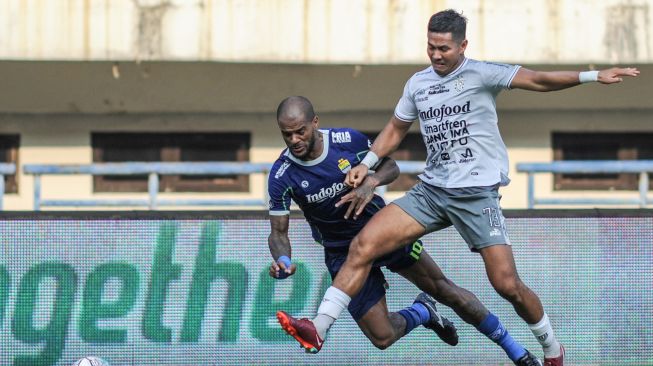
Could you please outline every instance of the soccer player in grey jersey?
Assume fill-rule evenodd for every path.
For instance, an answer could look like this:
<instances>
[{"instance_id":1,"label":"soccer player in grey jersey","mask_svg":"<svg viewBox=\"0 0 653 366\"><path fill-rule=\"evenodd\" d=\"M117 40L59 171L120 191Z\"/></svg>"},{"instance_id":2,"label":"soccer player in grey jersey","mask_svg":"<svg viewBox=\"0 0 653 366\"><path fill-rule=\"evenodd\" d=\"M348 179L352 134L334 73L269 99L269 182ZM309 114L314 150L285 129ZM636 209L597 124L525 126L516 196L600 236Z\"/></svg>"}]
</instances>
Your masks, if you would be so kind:
<instances>
[{"instance_id":1,"label":"soccer player in grey jersey","mask_svg":"<svg viewBox=\"0 0 653 366\"><path fill-rule=\"evenodd\" d=\"M346 259L349 243L374 214L385 206L384 200L374 194L374 187L390 182L398 176L399 170L392 158L384 158L375 168L375 172L356 188L351 189L342 183L348 169L359 164L371 144L365 136L356 130L346 128L318 130L319 120L308 98L293 95L281 102L277 110L277 123L287 147L274 164L269 175L270 214L271 232L269 238L270 251L275 260L270 267L269 275L280 280L294 274L296 266L290 262L291 245L288 233L290 199L294 200L303 212L312 229L314 239L324 246L325 263L331 276L335 277ZM500 345L509 357L520 365L532 365L538 359L512 338L496 316L490 316L491 322L486 325L482 322L491 314L474 294L458 286L446 277L422 246L420 240L411 245L403 246L375 261L356 296L331 299L346 301L349 312L372 343L381 350L386 348L421 324L432 330L447 344L456 345L458 341L457 331L451 322L438 314L432 294L454 310L465 321L476 326L480 331L493 340L501 339ZM325 332L319 334L318 329L326 329L335 319L328 316L312 321L305 318L297 319L285 311L277 311L277 317L283 329L300 343L301 347L311 354L319 352L325 340ZM380 267L386 268L403 276L423 291L412 305L397 312L389 312L385 298L385 278ZM327 186L331 194L323 194Z\"/></svg>"},{"instance_id":2,"label":"soccer player in grey jersey","mask_svg":"<svg viewBox=\"0 0 653 366\"><path fill-rule=\"evenodd\" d=\"M500 90L515 88L536 91L555 91L588 82L607 84L620 83L623 77L640 75L636 68L613 68L597 71L568 71L542 72L511 65L476 61L466 58L464 53L468 43L466 39L466 18L452 9L433 14L428 24L427 51L432 66L416 74L407 83L393 116L374 142L369 152L360 164L349 171L345 182L354 187L360 185L371 166L394 151L407 133L412 121L419 118L422 134L428 150L427 166L418 183L404 196L379 211L352 241L347 259L323 299L313 323L331 325L347 305L346 299L358 293L375 259L425 234L453 225L465 240L472 251L480 253L490 282L496 291L512 304L517 313L529 326L544 351L545 365L556 366L564 364L564 350L555 337L549 320L537 295L522 282L518 275L499 202L498 187L508 184L508 163L506 149L498 131L495 99ZM493 336L496 343L503 342L501 332L496 330L494 317L490 313L476 328ZM322 325L318 332L324 334L329 330ZM538 365L538 360L523 364Z\"/></svg>"}]
</instances>

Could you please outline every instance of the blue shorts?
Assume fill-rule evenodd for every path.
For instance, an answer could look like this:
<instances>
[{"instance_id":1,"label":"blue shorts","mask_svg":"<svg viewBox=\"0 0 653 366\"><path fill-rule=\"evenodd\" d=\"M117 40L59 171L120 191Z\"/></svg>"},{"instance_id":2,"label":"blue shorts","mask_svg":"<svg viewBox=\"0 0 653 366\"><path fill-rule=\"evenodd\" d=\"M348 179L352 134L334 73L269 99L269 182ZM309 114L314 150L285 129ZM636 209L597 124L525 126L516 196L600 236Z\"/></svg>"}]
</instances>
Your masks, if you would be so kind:
<instances>
[{"instance_id":1,"label":"blue shorts","mask_svg":"<svg viewBox=\"0 0 653 366\"><path fill-rule=\"evenodd\" d=\"M351 299L348 309L354 320L358 321L369 309L380 301L385 295L385 291L388 287L383 273L380 267L385 267L394 272L410 267L418 260L423 248L422 242L418 240L411 245L407 245L378 259L374 262L369 275L360 292ZM325 248L325 263L328 269L332 279L334 279L346 259L349 248L349 246L334 248Z\"/></svg>"}]
</instances>

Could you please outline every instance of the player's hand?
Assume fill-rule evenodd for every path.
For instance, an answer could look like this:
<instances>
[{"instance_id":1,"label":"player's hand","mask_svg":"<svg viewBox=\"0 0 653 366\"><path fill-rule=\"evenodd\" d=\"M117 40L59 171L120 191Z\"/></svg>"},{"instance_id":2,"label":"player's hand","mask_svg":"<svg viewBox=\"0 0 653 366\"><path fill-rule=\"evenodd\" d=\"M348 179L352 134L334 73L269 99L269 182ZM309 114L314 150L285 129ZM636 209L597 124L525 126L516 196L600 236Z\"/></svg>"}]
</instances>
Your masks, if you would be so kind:
<instances>
[{"instance_id":1,"label":"player's hand","mask_svg":"<svg viewBox=\"0 0 653 366\"><path fill-rule=\"evenodd\" d=\"M616 67L612 68L599 71L598 78L598 82L605 84L609 84L618 83L623 81L623 76L627 76L634 77L638 76L641 72L636 68L619 68Z\"/></svg>"},{"instance_id":2,"label":"player's hand","mask_svg":"<svg viewBox=\"0 0 653 366\"><path fill-rule=\"evenodd\" d=\"M371 201L374 196L374 192L375 186L373 182L375 178L371 177L367 177L362 184L345 195L337 202L335 206L338 207L348 202L350 202L349 206L344 216L345 220L349 218L353 211L353 219L356 220L363 211L367 204Z\"/></svg>"},{"instance_id":3,"label":"player's hand","mask_svg":"<svg viewBox=\"0 0 653 366\"><path fill-rule=\"evenodd\" d=\"M269 275L276 279L284 279L294 274L296 270L296 265L291 263L290 268L286 268L285 264L283 263L272 262L269 269Z\"/></svg>"},{"instance_id":4,"label":"player's hand","mask_svg":"<svg viewBox=\"0 0 653 366\"><path fill-rule=\"evenodd\" d=\"M345 184L351 187L355 188L359 186L363 181L367 175L369 168L363 164L359 164L348 171L344 181Z\"/></svg>"}]
</instances>

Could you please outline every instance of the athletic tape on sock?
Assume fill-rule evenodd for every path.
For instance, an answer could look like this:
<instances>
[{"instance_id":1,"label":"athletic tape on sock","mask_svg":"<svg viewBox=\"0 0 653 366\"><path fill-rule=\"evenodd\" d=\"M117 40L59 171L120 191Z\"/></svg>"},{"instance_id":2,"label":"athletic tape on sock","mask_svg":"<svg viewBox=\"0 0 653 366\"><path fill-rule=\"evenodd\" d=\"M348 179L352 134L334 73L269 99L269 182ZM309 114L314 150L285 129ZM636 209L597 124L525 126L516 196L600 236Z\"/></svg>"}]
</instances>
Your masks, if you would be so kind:
<instances>
[{"instance_id":1,"label":"athletic tape on sock","mask_svg":"<svg viewBox=\"0 0 653 366\"><path fill-rule=\"evenodd\" d=\"M318 309L318 314L324 314L330 316L335 319L338 319L342 311L347 307L351 300L351 299L347 294L335 287L332 286L328 288Z\"/></svg>"}]
</instances>

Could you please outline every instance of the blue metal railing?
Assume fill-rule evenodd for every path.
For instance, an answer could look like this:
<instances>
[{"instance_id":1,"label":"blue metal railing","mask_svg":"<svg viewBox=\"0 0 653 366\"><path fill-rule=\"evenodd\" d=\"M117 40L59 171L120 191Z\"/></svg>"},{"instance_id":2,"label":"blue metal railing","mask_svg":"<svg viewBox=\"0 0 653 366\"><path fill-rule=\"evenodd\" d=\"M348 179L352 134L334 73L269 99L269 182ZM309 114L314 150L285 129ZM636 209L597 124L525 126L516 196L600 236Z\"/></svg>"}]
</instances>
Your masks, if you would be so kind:
<instances>
[{"instance_id":1,"label":"blue metal railing","mask_svg":"<svg viewBox=\"0 0 653 366\"><path fill-rule=\"evenodd\" d=\"M548 163L518 163L516 166L518 172L524 172L528 174L528 208L531 209L538 204L561 205L618 205L635 204L642 208L646 207L648 203L653 201L648 198L649 180L648 174L653 172L653 160L612 161L606 160L588 160L586 161L560 161ZM539 173L568 174L600 174L633 173L639 174L638 197L633 199L623 198L607 199L609 198L575 198L571 199L555 198L535 198L535 182L534 175Z\"/></svg>"},{"instance_id":2,"label":"blue metal railing","mask_svg":"<svg viewBox=\"0 0 653 366\"><path fill-rule=\"evenodd\" d=\"M256 206L265 207L267 203L267 179L264 179L264 199L159 199L159 175L223 175L268 173L272 163L196 162L178 163L131 162L129 163L104 163L80 165L42 165L28 164L23 167L24 173L34 176L34 210L38 211L44 206L61 207L143 206L153 209L163 206ZM652 200L647 197L649 184L648 173L653 173L653 160L641 160L637 161L560 161L548 163L517 163L517 171L528 173L528 209L540 204L557 205L616 205L635 204L645 208ZM535 198L535 182L534 175L541 173L609 174L620 173L639 173L639 197L631 199L627 198ZM143 175L148 174L148 199L43 199L41 176L46 175ZM398 161L401 172L411 174L422 173L425 163L415 161ZM7 174L15 174L16 168L14 164L0 164L0 178ZM379 193L383 196L386 192L386 187L379 187ZM0 192L4 192L4 180L0 179ZM0 195L0 209L2 209L2 195Z\"/></svg>"},{"instance_id":3,"label":"blue metal railing","mask_svg":"<svg viewBox=\"0 0 653 366\"><path fill-rule=\"evenodd\" d=\"M24 174L34 175L34 210L38 211L43 207L81 207L124 206L147 207L152 210L165 206L254 206L267 207L267 179L264 179L263 199L179 199L173 200L159 199L159 175L225 175L261 173L267 174L271 167L271 163L200 162L172 163L130 162L128 163L103 163L80 165L42 165L28 164L23 167ZM148 174L148 199L43 199L41 177L45 175L143 175ZM424 167L423 162L399 161L398 165L403 173L420 173ZM380 193L385 194L385 187L381 187Z\"/></svg>"},{"instance_id":4,"label":"blue metal railing","mask_svg":"<svg viewBox=\"0 0 653 366\"><path fill-rule=\"evenodd\" d=\"M5 175L8 175L15 174L16 170L16 165L13 163L0 163L0 210L4 209L3 208L3 203L5 188L5 183L4 179Z\"/></svg>"},{"instance_id":5,"label":"blue metal railing","mask_svg":"<svg viewBox=\"0 0 653 366\"><path fill-rule=\"evenodd\" d=\"M23 168L25 174L34 175L34 210L39 211L43 206L64 207L134 206L147 206L151 211L161 206L265 206L268 199L187 199L163 200L158 197L160 175L222 175L267 173L271 167L271 163L200 162L174 163L130 162L128 163L104 163L81 165L41 165L27 164ZM42 187L41 176L46 175L143 175L148 174L148 199L113 199L109 200L89 199L56 199L44 200L41 195Z\"/></svg>"}]
</instances>

